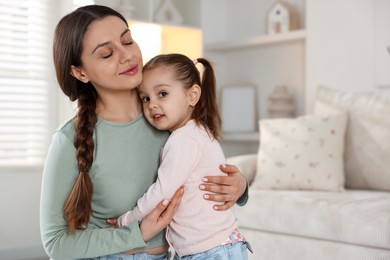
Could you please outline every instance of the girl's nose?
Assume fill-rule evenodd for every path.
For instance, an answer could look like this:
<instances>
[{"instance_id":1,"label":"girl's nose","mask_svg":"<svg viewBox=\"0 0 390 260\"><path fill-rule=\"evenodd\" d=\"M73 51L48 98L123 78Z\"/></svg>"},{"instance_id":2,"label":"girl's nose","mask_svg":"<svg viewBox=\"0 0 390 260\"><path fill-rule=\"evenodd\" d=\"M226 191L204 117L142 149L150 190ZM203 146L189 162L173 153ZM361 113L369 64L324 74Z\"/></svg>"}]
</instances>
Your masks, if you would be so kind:
<instances>
[{"instance_id":1,"label":"girl's nose","mask_svg":"<svg viewBox=\"0 0 390 260\"><path fill-rule=\"evenodd\" d=\"M149 102L149 109L156 109L157 108L157 104L156 104L153 102Z\"/></svg>"}]
</instances>

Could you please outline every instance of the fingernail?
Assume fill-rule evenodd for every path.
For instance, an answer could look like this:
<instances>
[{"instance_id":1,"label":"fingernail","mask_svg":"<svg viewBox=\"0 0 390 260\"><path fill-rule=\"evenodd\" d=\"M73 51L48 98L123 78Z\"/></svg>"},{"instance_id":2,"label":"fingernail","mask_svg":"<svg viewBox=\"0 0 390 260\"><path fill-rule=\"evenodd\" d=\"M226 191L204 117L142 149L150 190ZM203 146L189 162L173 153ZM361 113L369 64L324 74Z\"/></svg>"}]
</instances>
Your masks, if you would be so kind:
<instances>
[{"instance_id":1,"label":"fingernail","mask_svg":"<svg viewBox=\"0 0 390 260\"><path fill-rule=\"evenodd\" d=\"M199 187L202 191L203 189L204 191L205 187L204 185L200 185Z\"/></svg>"},{"instance_id":2,"label":"fingernail","mask_svg":"<svg viewBox=\"0 0 390 260\"><path fill-rule=\"evenodd\" d=\"M163 201L163 205L166 206L169 204L169 200L165 199Z\"/></svg>"},{"instance_id":3,"label":"fingernail","mask_svg":"<svg viewBox=\"0 0 390 260\"><path fill-rule=\"evenodd\" d=\"M213 206L214 211L215 210L218 210L218 206Z\"/></svg>"},{"instance_id":4,"label":"fingernail","mask_svg":"<svg viewBox=\"0 0 390 260\"><path fill-rule=\"evenodd\" d=\"M208 182L208 178L203 178L202 181L207 182Z\"/></svg>"},{"instance_id":5,"label":"fingernail","mask_svg":"<svg viewBox=\"0 0 390 260\"><path fill-rule=\"evenodd\" d=\"M204 195L204 197L205 199L209 199L209 195L205 194L207 195Z\"/></svg>"},{"instance_id":6,"label":"fingernail","mask_svg":"<svg viewBox=\"0 0 390 260\"><path fill-rule=\"evenodd\" d=\"M226 164L222 164L222 167L225 168L226 168Z\"/></svg>"}]
</instances>

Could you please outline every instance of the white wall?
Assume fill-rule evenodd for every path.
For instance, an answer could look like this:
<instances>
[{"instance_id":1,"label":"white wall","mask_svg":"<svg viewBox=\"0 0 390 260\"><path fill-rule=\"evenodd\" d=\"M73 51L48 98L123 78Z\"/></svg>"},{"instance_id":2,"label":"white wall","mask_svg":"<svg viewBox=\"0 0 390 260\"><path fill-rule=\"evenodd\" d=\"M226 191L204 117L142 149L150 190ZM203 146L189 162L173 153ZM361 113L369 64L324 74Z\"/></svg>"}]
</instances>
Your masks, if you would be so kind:
<instances>
[{"instance_id":1,"label":"white wall","mask_svg":"<svg viewBox=\"0 0 390 260\"><path fill-rule=\"evenodd\" d=\"M308 0L306 6L307 10L306 25L307 36L306 41L306 111L312 111L317 85L323 85L337 89L349 91L366 89L373 87L373 52L372 48L373 36L372 16L373 12L372 8L374 0Z\"/></svg>"},{"instance_id":2,"label":"white wall","mask_svg":"<svg viewBox=\"0 0 390 260\"><path fill-rule=\"evenodd\" d=\"M1 210L0 219L0 259L29 259L42 257L46 256L41 243L39 228L39 207L41 180L42 169L38 169L33 172L14 172L0 173L0 206Z\"/></svg>"}]
</instances>

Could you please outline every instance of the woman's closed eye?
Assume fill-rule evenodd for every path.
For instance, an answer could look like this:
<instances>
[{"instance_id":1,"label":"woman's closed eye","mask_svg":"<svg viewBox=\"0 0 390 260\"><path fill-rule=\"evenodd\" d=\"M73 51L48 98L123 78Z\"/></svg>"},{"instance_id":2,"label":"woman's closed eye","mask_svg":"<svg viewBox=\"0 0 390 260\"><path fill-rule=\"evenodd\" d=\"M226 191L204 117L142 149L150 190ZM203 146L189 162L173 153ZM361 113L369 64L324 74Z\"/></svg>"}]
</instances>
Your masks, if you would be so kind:
<instances>
[{"instance_id":1,"label":"woman's closed eye","mask_svg":"<svg viewBox=\"0 0 390 260\"><path fill-rule=\"evenodd\" d=\"M121 44L125 45L131 45L135 42L133 41L127 41Z\"/></svg>"},{"instance_id":2,"label":"woman's closed eye","mask_svg":"<svg viewBox=\"0 0 390 260\"><path fill-rule=\"evenodd\" d=\"M103 59L107 59L111 57L113 53L114 52L111 52L107 54L102 56Z\"/></svg>"}]
</instances>

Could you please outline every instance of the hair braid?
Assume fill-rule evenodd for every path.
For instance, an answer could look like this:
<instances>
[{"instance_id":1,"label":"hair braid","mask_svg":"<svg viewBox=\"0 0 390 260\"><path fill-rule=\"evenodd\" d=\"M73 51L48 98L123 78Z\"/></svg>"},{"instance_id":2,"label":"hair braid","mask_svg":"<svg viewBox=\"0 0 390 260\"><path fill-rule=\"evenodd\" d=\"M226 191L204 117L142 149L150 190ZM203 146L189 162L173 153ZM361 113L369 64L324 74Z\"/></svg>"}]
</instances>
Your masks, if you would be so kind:
<instances>
[{"instance_id":1,"label":"hair braid","mask_svg":"<svg viewBox=\"0 0 390 260\"><path fill-rule=\"evenodd\" d=\"M79 174L64 206L64 213L69 225L69 232L74 233L78 229L84 228L89 221L92 212L91 201L92 201L93 185L89 173L93 160L94 146L93 133L97 120L97 116L95 112L96 106L96 92L93 88L82 92L78 98L78 111L75 120L75 135L74 144L76 148L76 154L79 172Z\"/></svg>"}]
</instances>

